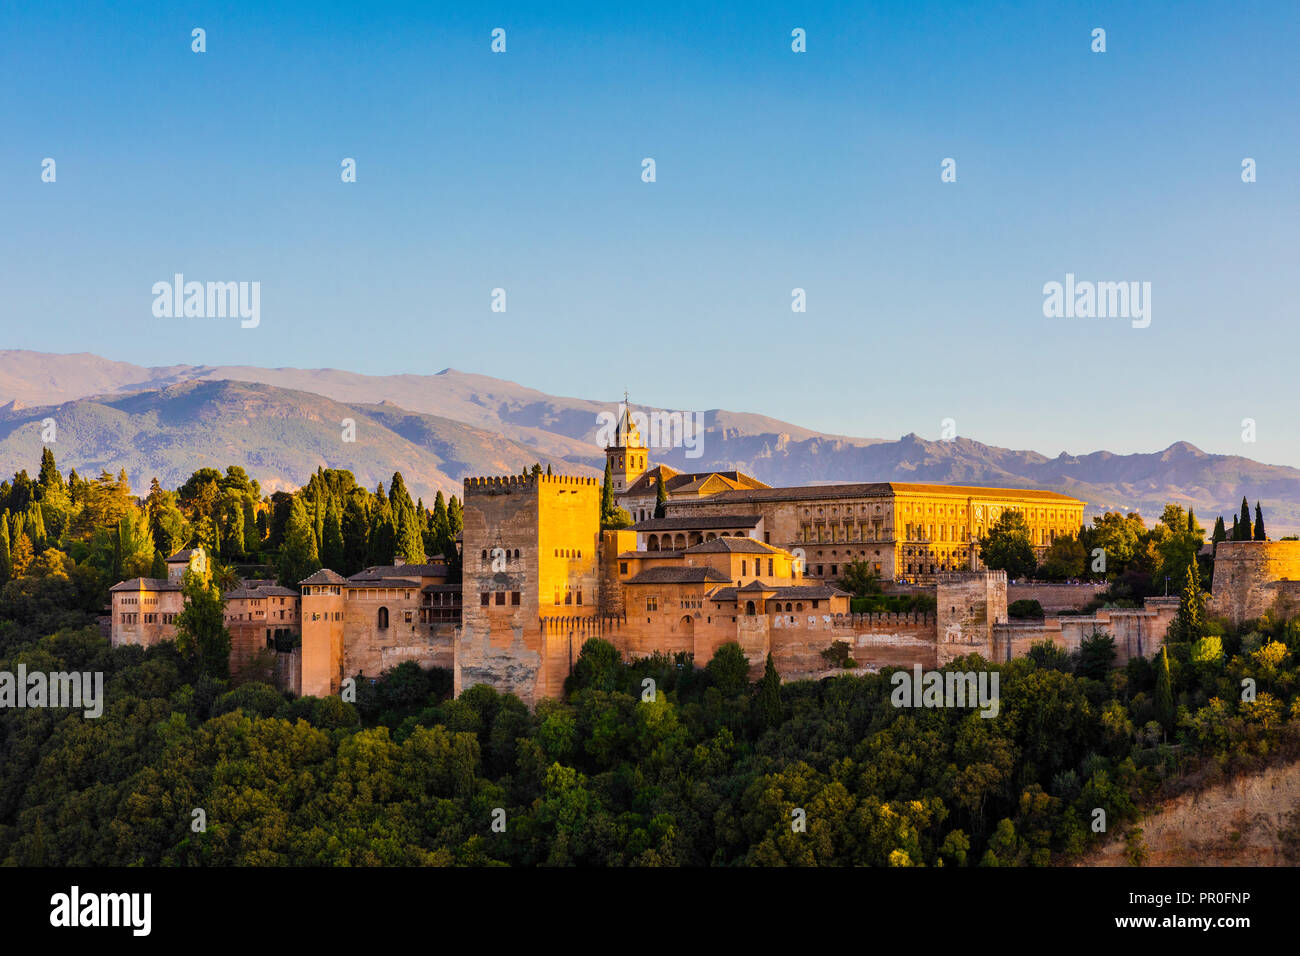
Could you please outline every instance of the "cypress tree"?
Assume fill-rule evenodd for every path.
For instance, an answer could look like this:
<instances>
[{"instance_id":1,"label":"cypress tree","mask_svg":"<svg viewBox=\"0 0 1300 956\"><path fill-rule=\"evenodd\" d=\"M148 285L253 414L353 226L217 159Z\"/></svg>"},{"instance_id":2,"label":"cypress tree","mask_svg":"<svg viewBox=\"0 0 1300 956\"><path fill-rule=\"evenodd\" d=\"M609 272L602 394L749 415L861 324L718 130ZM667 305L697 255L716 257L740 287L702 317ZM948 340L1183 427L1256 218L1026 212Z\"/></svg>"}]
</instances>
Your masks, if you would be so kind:
<instances>
[{"instance_id":1,"label":"cypress tree","mask_svg":"<svg viewBox=\"0 0 1300 956\"><path fill-rule=\"evenodd\" d=\"M337 572L344 566L345 556L345 549L340 516L334 499L331 495L327 500L323 526L323 535L322 548L320 556L322 564L326 567Z\"/></svg>"},{"instance_id":2,"label":"cypress tree","mask_svg":"<svg viewBox=\"0 0 1300 956\"><path fill-rule=\"evenodd\" d=\"M349 495L341 520L344 545L344 556L339 573L346 575L356 574L366 566L368 551L369 524L363 502L359 495Z\"/></svg>"},{"instance_id":3,"label":"cypress tree","mask_svg":"<svg viewBox=\"0 0 1300 956\"><path fill-rule=\"evenodd\" d=\"M322 547L324 532L324 505L319 483L318 483L313 497L312 512L313 530L318 556Z\"/></svg>"},{"instance_id":4,"label":"cypress tree","mask_svg":"<svg viewBox=\"0 0 1300 956\"><path fill-rule=\"evenodd\" d=\"M552 467L550 463L546 467L546 473L547 477L552 475Z\"/></svg>"},{"instance_id":5,"label":"cypress tree","mask_svg":"<svg viewBox=\"0 0 1300 956\"><path fill-rule=\"evenodd\" d=\"M451 535L453 542L456 535L461 533L463 529L463 511L461 503L457 496L452 495L448 503L448 518Z\"/></svg>"},{"instance_id":6,"label":"cypress tree","mask_svg":"<svg viewBox=\"0 0 1300 956\"><path fill-rule=\"evenodd\" d=\"M43 449L38 482L39 486L44 490L55 488L62 488L64 484L63 479L56 465L54 455L48 446Z\"/></svg>"},{"instance_id":7,"label":"cypress tree","mask_svg":"<svg viewBox=\"0 0 1300 956\"><path fill-rule=\"evenodd\" d=\"M602 525L607 523L613 513L614 506L612 484L612 462L607 456L602 488L601 501L601 521Z\"/></svg>"},{"instance_id":8,"label":"cypress tree","mask_svg":"<svg viewBox=\"0 0 1300 956\"><path fill-rule=\"evenodd\" d=\"M34 559L34 554L30 540L25 533L19 532L13 543L11 554L11 577L16 578L24 576Z\"/></svg>"},{"instance_id":9,"label":"cypress tree","mask_svg":"<svg viewBox=\"0 0 1300 956\"><path fill-rule=\"evenodd\" d=\"M280 553L279 566L280 582L282 586L296 589L301 581L321 568L319 556L311 523L302 500L294 495Z\"/></svg>"},{"instance_id":10,"label":"cypress tree","mask_svg":"<svg viewBox=\"0 0 1300 956\"><path fill-rule=\"evenodd\" d=\"M426 555L424 549L423 539L414 510L408 507L402 509L398 516L397 539L395 550L395 556L400 555L406 564L421 564L425 562Z\"/></svg>"},{"instance_id":11,"label":"cypress tree","mask_svg":"<svg viewBox=\"0 0 1300 956\"><path fill-rule=\"evenodd\" d=\"M193 661L202 673L215 679L223 680L229 677L229 661L231 645L231 636L224 622L224 604L220 591L216 585L191 572L187 572L182 590L185 598L184 608L176 619L176 646L179 652Z\"/></svg>"},{"instance_id":12,"label":"cypress tree","mask_svg":"<svg viewBox=\"0 0 1300 956\"><path fill-rule=\"evenodd\" d=\"M367 566L391 565L396 548L397 538L397 530L392 509L388 497L384 495L381 483L375 495L371 512L371 522L368 540Z\"/></svg>"},{"instance_id":13,"label":"cypress tree","mask_svg":"<svg viewBox=\"0 0 1300 956\"><path fill-rule=\"evenodd\" d=\"M1260 504L1257 500L1255 515L1256 514L1253 532L1253 538L1257 541L1263 541L1267 540Z\"/></svg>"},{"instance_id":14,"label":"cypress tree","mask_svg":"<svg viewBox=\"0 0 1300 956\"><path fill-rule=\"evenodd\" d=\"M1167 732L1173 727L1175 712L1172 691L1172 684L1166 647L1162 647L1160 659L1156 666L1155 713L1157 718Z\"/></svg>"},{"instance_id":15,"label":"cypress tree","mask_svg":"<svg viewBox=\"0 0 1300 956\"><path fill-rule=\"evenodd\" d=\"M1246 498L1243 497L1241 508L1239 527L1240 529L1240 540L1251 540L1252 536L1252 526L1249 507Z\"/></svg>"},{"instance_id":16,"label":"cypress tree","mask_svg":"<svg viewBox=\"0 0 1300 956\"><path fill-rule=\"evenodd\" d=\"M780 688L780 679L774 666L772 655L769 651L766 660L764 674L758 685L756 694L757 714L762 729L768 729L780 726L783 719L783 712Z\"/></svg>"},{"instance_id":17,"label":"cypress tree","mask_svg":"<svg viewBox=\"0 0 1300 956\"><path fill-rule=\"evenodd\" d=\"M666 515L666 505L668 498L666 487L666 482L662 470L656 482L656 503L654 511L654 518L664 518Z\"/></svg>"},{"instance_id":18,"label":"cypress tree","mask_svg":"<svg viewBox=\"0 0 1300 956\"><path fill-rule=\"evenodd\" d=\"M252 500L245 496L242 501L242 507L244 522L244 536L243 549L245 554L251 557L257 554L260 548L261 536Z\"/></svg>"},{"instance_id":19,"label":"cypress tree","mask_svg":"<svg viewBox=\"0 0 1300 956\"><path fill-rule=\"evenodd\" d=\"M1234 522L1230 540L1235 541L1240 540L1239 517L1234 513Z\"/></svg>"},{"instance_id":20,"label":"cypress tree","mask_svg":"<svg viewBox=\"0 0 1300 956\"><path fill-rule=\"evenodd\" d=\"M1216 520L1212 534L1212 541L1216 544L1227 538L1223 517L1219 516Z\"/></svg>"},{"instance_id":21,"label":"cypress tree","mask_svg":"<svg viewBox=\"0 0 1300 956\"><path fill-rule=\"evenodd\" d=\"M0 585L9 582L12 572L12 564L10 550L10 542L8 533L7 520L0 520Z\"/></svg>"},{"instance_id":22,"label":"cypress tree","mask_svg":"<svg viewBox=\"0 0 1300 956\"><path fill-rule=\"evenodd\" d=\"M433 511L430 522L431 536L431 548L427 549L430 553L441 554L445 553L449 544L452 540L449 515L443 493L439 490L436 494Z\"/></svg>"},{"instance_id":23,"label":"cypress tree","mask_svg":"<svg viewBox=\"0 0 1300 956\"><path fill-rule=\"evenodd\" d=\"M1203 596L1193 566L1188 565L1178 610L1167 630L1165 639L1166 643L1191 643L1201 639L1205 634L1205 612Z\"/></svg>"}]
</instances>

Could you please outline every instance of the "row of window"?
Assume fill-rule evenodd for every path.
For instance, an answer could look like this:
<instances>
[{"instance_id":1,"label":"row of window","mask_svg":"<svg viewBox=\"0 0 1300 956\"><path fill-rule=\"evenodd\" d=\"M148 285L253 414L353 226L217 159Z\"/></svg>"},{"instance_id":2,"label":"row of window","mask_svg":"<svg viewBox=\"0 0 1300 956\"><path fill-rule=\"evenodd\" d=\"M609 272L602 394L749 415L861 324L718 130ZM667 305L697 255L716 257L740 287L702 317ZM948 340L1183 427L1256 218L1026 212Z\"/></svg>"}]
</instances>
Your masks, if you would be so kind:
<instances>
[{"instance_id":1,"label":"row of window","mask_svg":"<svg viewBox=\"0 0 1300 956\"><path fill-rule=\"evenodd\" d=\"M172 624L177 616L177 613L164 613L160 615L158 612L146 612L143 616L143 623L150 624L159 623L159 618L161 615L161 623L165 625ZM135 624L140 623L140 612L125 612L120 614L120 624Z\"/></svg>"},{"instance_id":2,"label":"row of window","mask_svg":"<svg viewBox=\"0 0 1300 956\"><path fill-rule=\"evenodd\" d=\"M510 606L519 606L521 602L521 592L517 591L508 592L502 591L489 592L485 591L480 593L480 606L488 606L493 603L497 606L504 606L506 603L506 596L509 592ZM493 601L493 594L495 597Z\"/></svg>"}]
</instances>

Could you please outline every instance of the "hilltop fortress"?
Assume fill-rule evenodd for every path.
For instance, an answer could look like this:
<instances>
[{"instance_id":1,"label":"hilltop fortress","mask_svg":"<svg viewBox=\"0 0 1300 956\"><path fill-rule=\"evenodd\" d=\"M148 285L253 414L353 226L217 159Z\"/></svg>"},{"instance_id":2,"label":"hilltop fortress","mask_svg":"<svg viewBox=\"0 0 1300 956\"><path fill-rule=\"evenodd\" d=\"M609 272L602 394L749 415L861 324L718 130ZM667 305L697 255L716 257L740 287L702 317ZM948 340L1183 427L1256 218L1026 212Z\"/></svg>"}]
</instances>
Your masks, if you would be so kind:
<instances>
[{"instance_id":1,"label":"hilltop fortress","mask_svg":"<svg viewBox=\"0 0 1300 956\"><path fill-rule=\"evenodd\" d=\"M979 563L977 540L1006 508L1024 513L1040 555L1059 534L1078 532L1085 502L1053 492L898 483L772 488L741 472L684 473L652 464L631 417L624 411L606 453L615 503L636 519L631 528L601 531L601 482L583 477L539 475L468 478L464 483L463 573L455 619L425 620L451 585L390 569L392 587L376 589L322 570L302 583L302 693L335 693L345 675L376 676L401 658L453 668L455 693L481 682L529 702L560 695L585 640L601 636L628 657L686 652L703 664L725 642L739 642L757 675L769 653L785 680L839 672L822 653L840 642L859 669L921 663L933 667L970 652L1000 661L1025 652L1034 639L1050 638L1071 649L1095 629L1116 630L1121 657L1154 650L1172 613L1147 608L1095 618L1049 619L1030 626L1008 624L1006 576ZM849 595L834 585L846 564L864 560L886 581L902 579L935 589L936 614L851 614ZM653 517L663 483L663 517Z\"/></svg>"},{"instance_id":2,"label":"hilltop fortress","mask_svg":"<svg viewBox=\"0 0 1300 956\"><path fill-rule=\"evenodd\" d=\"M1085 502L1055 492L894 482L773 488L741 472L682 473L654 465L626 412L607 451L614 500L635 519L627 529L601 530L602 486L597 479L543 474L470 478L464 481L461 583L450 582L443 563L371 567L349 578L323 568L300 583L301 599L269 582L250 582L228 596L228 616L241 662L301 621L301 651L285 684L310 696L337 693L347 677L374 678L402 661L452 669L456 694L481 682L530 703L559 696L585 641L603 637L627 658L688 652L702 665L726 642L738 642L757 677L769 652L783 680L918 664L932 668L973 652L993 662L1024 655L1037 641L1050 640L1069 652L1098 630L1115 638L1119 661L1156 652L1177 609L1178 598L1148 598L1141 608L1104 608L1091 616L1057 613L1038 620L1009 621L1007 576L981 566L977 541L1004 510L1023 513L1040 557L1058 535L1078 532ZM1209 610L1236 621L1257 617L1279 601L1300 601L1300 542L1220 542ZM113 588L113 642L151 644L174 636L181 572L201 559L185 551L172 558L168 580L136 579ZM935 613L852 614L849 595L834 584L851 562L864 562L886 582L933 594ZM851 669L832 663L847 656Z\"/></svg>"}]
</instances>

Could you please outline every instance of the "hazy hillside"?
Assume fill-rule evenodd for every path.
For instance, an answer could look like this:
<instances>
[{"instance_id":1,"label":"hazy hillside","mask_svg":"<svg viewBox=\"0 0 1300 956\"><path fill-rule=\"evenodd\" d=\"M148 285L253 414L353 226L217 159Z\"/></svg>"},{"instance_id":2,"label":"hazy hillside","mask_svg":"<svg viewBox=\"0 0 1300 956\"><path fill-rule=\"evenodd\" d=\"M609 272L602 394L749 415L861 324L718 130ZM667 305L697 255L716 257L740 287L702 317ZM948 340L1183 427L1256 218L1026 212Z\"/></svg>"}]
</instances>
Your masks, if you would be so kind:
<instances>
[{"instance_id":1,"label":"hazy hillside","mask_svg":"<svg viewBox=\"0 0 1300 956\"><path fill-rule=\"evenodd\" d=\"M370 486L400 469L417 491L458 488L461 477L489 472L514 472L538 459L573 473L599 474L603 453L595 444L600 412L614 411L616 404L553 396L510 382L448 369L435 375L368 376L344 371L191 366L147 368L93 356L0 351L0 400L20 406L0 409L0 469L32 468L39 459L39 420L51 413L59 423L58 457L63 467L127 469L131 475L174 483L202 465L242 464L267 485L296 484L320 464L352 468ZM682 448L653 452L653 458L683 470L741 469L774 486L881 479L1036 487L1071 493L1088 501L1090 515L1107 509L1136 510L1153 519L1170 500L1195 508L1207 529L1216 515L1236 513L1242 494L1263 502L1272 536L1300 531L1300 469L1259 463L1243 457L1208 454L1185 442L1146 454L1116 455L1106 451L1050 458L1033 451L1000 448L962 437L951 442L925 441L912 433L894 441L827 435L759 415L715 409L706 412L702 456L688 459ZM348 416L359 422L356 446L340 443L338 422ZM23 406L59 405L56 414Z\"/></svg>"},{"instance_id":2,"label":"hazy hillside","mask_svg":"<svg viewBox=\"0 0 1300 956\"><path fill-rule=\"evenodd\" d=\"M157 390L22 409L0 409L0 473L9 474L21 467L34 474L41 456L41 420L50 416L57 424L56 456L62 470L75 467L83 475L126 468L133 488L143 492L155 476L168 488L180 484L197 468L240 464L268 490L300 485L318 467L348 468L366 486L389 482L394 471L400 470L413 494L431 498L437 490L457 494L466 475L516 473L539 460L565 472L598 475L596 468L553 460L490 431L428 415L419 415L387 406L349 405L308 393L251 383L194 381ZM355 442L343 442L343 420L355 421Z\"/></svg>"}]
</instances>

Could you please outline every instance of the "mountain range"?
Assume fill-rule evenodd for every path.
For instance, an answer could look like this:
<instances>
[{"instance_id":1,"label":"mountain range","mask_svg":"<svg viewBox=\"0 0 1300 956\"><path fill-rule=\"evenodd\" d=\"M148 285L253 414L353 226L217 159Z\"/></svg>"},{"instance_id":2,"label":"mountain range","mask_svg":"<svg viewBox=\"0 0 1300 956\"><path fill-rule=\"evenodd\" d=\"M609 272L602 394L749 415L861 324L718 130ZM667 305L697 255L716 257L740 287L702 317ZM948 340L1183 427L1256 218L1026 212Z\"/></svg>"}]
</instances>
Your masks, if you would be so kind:
<instances>
[{"instance_id":1,"label":"mountain range","mask_svg":"<svg viewBox=\"0 0 1300 956\"><path fill-rule=\"evenodd\" d=\"M434 375L366 375L339 370L188 365L145 367L91 355L2 350L0 362L0 473L39 465L44 419L55 420L55 457L64 471L74 467L83 475L125 469L134 489L143 490L154 476L166 487L179 486L196 468L241 465L268 490L297 487L318 467L348 468L369 488L400 470L413 494L459 493L463 477L518 472L537 461L563 473L600 476L604 457L596 442L602 414L616 412L618 402L559 397L492 377L446 369ZM998 448L966 437L934 442L909 434L895 440L830 435L760 415L716 409L703 412L704 432L699 457L688 457L685 448L652 450L651 459L685 471L740 469L773 486L887 480L1044 488L1084 498L1089 515L1108 510L1136 511L1155 519L1168 501L1194 508L1207 529L1215 516L1236 514L1243 495L1262 502L1271 537L1300 531L1300 469L1257 462L1244 457L1209 454L1184 441L1152 453L1117 455L1106 451L1049 457L1033 451ZM345 441L346 420L352 421L352 441Z\"/></svg>"}]
</instances>

